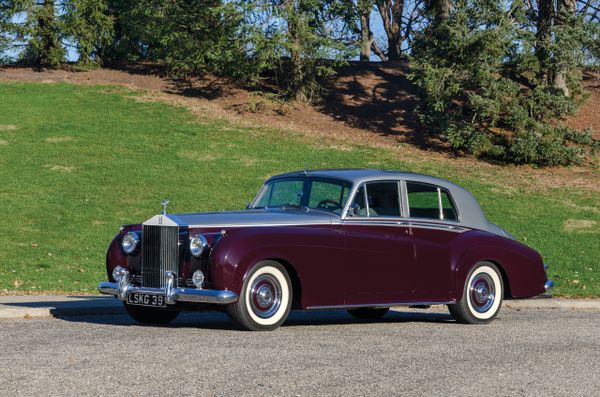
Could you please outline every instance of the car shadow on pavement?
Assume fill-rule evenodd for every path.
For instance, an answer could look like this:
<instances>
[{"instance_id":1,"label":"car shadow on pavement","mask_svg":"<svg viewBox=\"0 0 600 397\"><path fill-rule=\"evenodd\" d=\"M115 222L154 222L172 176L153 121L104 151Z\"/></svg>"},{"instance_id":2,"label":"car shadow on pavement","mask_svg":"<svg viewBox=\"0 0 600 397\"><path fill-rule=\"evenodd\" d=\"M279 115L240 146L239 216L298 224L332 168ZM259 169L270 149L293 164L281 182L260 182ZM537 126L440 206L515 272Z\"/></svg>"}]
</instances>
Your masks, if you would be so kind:
<instances>
[{"instance_id":1,"label":"car shadow on pavement","mask_svg":"<svg viewBox=\"0 0 600 397\"><path fill-rule=\"evenodd\" d=\"M303 326L330 325L352 325L398 323L453 323L454 321L449 314L428 311L410 312L391 311L382 318L375 320L360 320L353 317L343 310L324 310L320 311L292 311L287 320L282 326L283 328ZM179 328L237 330L231 322L226 313L215 311L203 311L201 312L183 312L170 325L140 325L127 315L99 315L69 316L59 317L61 321L91 323L96 324L124 326L164 327Z\"/></svg>"}]
</instances>

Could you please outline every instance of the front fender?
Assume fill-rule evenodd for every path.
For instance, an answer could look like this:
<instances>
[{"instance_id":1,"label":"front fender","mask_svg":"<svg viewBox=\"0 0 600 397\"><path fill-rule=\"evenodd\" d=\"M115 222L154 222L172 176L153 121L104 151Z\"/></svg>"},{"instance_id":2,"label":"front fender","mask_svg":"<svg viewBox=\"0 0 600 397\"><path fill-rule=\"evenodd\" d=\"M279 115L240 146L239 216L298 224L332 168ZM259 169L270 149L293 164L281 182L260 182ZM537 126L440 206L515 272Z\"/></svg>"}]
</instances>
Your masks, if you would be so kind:
<instances>
[{"instance_id":1,"label":"front fender","mask_svg":"<svg viewBox=\"0 0 600 397\"><path fill-rule=\"evenodd\" d=\"M121 248L121 242L124 235L130 231L141 231L142 226L138 224L136 225L126 225L122 226L119 233L113 238L108 247L106 257L106 265L107 277L109 281L114 282L112 276L112 272L115 267L118 266L129 269L135 266L139 261L139 252L137 255L129 256L124 253Z\"/></svg>"},{"instance_id":2,"label":"front fender","mask_svg":"<svg viewBox=\"0 0 600 397\"><path fill-rule=\"evenodd\" d=\"M276 259L291 263L285 244L272 241L273 231L267 234L249 230L238 229L227 232L226 236L222 238L211 253L210 264L211 282L214 289L225 289L240 294L247 274L255 264L263 260Z\"/></svg>"}]
</instances>

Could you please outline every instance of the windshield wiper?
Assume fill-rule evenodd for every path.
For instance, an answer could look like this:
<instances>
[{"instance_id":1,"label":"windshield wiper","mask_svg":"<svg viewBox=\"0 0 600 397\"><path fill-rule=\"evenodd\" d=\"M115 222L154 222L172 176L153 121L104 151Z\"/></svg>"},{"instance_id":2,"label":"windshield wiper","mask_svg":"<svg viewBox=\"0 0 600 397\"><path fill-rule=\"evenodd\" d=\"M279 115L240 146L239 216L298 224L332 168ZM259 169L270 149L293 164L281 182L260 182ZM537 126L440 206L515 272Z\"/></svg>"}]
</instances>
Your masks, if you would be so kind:
<instances>
[{"instance_id":1,"label":"windshield wiper","mask_svg":"<svg viewBox=\"0 0 600 397\"><path fill-rule=\"evenodd\" d=\"M304 209L306 213L309 209L309 207L301 205L290 203L279 206L284 209Z\"/></svg>"}]
</instances>

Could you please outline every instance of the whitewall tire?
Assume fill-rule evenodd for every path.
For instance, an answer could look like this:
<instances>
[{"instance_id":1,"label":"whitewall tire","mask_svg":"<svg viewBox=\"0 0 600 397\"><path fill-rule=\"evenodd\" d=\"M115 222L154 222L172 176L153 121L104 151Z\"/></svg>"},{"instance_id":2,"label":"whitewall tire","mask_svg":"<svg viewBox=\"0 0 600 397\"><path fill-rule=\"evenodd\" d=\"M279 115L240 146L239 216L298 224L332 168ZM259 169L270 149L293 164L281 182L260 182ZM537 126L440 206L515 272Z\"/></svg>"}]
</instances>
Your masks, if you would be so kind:
<instances>
[{"instance_id":1,"label":"whitewall tire","mask_svg":"<svg viewBox=\"0 0 600 397\"><path fill-rule=\"evenodd\" d=\"M238 301L228 307L228 313L234 323L243 329L256 331L276 329L286 320L290 310L292 301L292 285L288 273L280 263L273 261L264 261L255 265L246 277Z\"/></svg>"},{"instance_id":2,"label":"whitewall tire","mask_svg":"<svg viewBox=\"0 0 600 397\"><path fill-rule=\"evenodd\" d=\"M483 324L488 323L496 317L501 307L504 293L504 287L502 277L497 267L492 262L481 262L476 264L470 272L465 283L461 300L455 304L447 305L452 316L458 321L462 323L475 324Z\"/></svg>"}]
</instances>

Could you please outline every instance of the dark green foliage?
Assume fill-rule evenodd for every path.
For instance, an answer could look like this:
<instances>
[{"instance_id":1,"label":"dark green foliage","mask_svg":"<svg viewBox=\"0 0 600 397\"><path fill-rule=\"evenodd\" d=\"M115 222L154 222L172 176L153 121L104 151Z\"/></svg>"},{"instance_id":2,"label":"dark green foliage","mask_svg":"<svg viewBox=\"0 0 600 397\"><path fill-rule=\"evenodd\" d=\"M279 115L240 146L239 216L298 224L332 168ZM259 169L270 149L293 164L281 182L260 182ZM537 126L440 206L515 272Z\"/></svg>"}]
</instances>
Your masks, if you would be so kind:
<instances>
[{"instance_id":1,"label":"dark green foliage","mask_svg":"<svg viewBox=\"0 0 600 397\"><path fill-rule=\"evenodd\" d=\"M54 68L61 66L65 61L66 47L74 44L80 55L79 62L84 65L99 64L101 60L97 55L97 49L109 40L112 35L112 20L106 13L106 0L0 0L0 7L3 17L0 21L0 36L5 35L11 38L12 46L24 45L25 49L21 54L21 60L26 64L39 67Z\"/></svg>"},{"instance_id":2,"label":"dark green foliage","mask_svg":"<svg viewBox=\"0 0 600 397\"><path fill-rule=\"evenodd\" d=\"M509 162L543 165L565 165L582 162L587 156L592 155L597 144L589 133L573 131L555 122L576 110L577 99L583 92L579 76L584 54L582 50L584 40L590 33L584 20L576 16L565 16L570 23L552 30L551 41L543 56L553 56L548 60L540 59L532 17L522 2L498 2L486 0L456 2L452 13L447 19L431 24L420 33L415 44L411 78L419 89L422 101L420 108L422 120L432 133L445 138L452 148L477 156ZM566 87L556 87L547 82L558 81L558 75L566 77Z\"/></svg>"},{"instance_id":3,"label":"dark green foliage","mask_svg":"<svg viewBox=\"0 0 600 397\"><path fill-rule=\"evenodd\" d=\"M61 44L62 35L61 32L61 22L55 14L55 2L51 0L45 0L40 3L34 2L18 1L25 10L29 9L26 21L19 33L23 38L30 37L25 51L22 58L27 63L41 67L56 68L64 61L65 51Z\"/></svg>"},{"instance_id":4,"label":"dark green foliage","mask_svg":"<svg viewBox=\"0 0 600 397\"><path fill-rule=\"evenodd\" d=\"M8 12L5 8L5 4L0 1L0 65L9 61L6 51L10 48L11 41L10 32L11 23L11 18Z\"/></svg>"},{"instance_id":5,"label":"dark green foliage","mask_svg":"<svg viewBox=\"0 0 600 397\"><path fill-rule=\"evenodd\" d=\"M62 18L64 25L64 34L76 43L76 46L79 53L79 63L83 65L98 64L102 61L97 53L98 49L105 44L109 43L113 34L112 26L113 24L112 19L107 13L107 5L105 0L71 0L65 2L63 6L64 12Z\"/></svg>"},{"instance_id":6,"label":"dark green foliage","mask_svg":"<svg viewBox=\"0 0 600 397\"><path fill-rule=\"evenodd\" d=\"M261 20L264 28L254 30L249 37L251 48L267 47L267 51L254 51L251 56L252 63L267 66L264 70L256 69L258 74L268 71L273 72L285 96L309 101L319 96L321 92L320 79L333 75L335 68L344 62L355 48L346 38L351 34L351 27L345 19L347 10L352 8L348 1L286 0L274 2L270 1L252 2L254 8L252 14L255 20Z\"/></svg>"},{"instance_id":7,"label":"dark green foliage","mask_svg":"<svg viewBox=\"0 0 600 397\"><path fill-rule=\"evenodd\" d=\"M226 70L231 61L240 56L239 49L235 42L241 16L233 4L224 4L220 1L211 0L166 2L157 0L139 0L126 5L114 2L110 10L115 13L116 18L117 34L111 48L117 60L142 59L159 60L166 65L170 74L182 77L201 74L207 71L217 71Z\"/></svg>"},{"instance_id":8,"label":"dark green foliage","mask_svg":"<svg viewBox=\"0 0 600 397\"><path fill-rule=\"evenodd\" d=\"M225 2L212 0L167 2L156 0L140 0L125 4L111 0L109 11L115 18L115 36L113 42L102 50L107 58L113 60L125 60L148 59L163 62L167 67L170 74L182 77L198 75L208 72L230 77L244 85L259 86L265 76L272 76L279 93L284 96L310 100L319 94L320 88L319 79L333 73L335 64L349 55L348 42L343 40L348 29L345 24L344 18L348 1L252 1L231 1Z\"/></svg>"}]
</instances>

